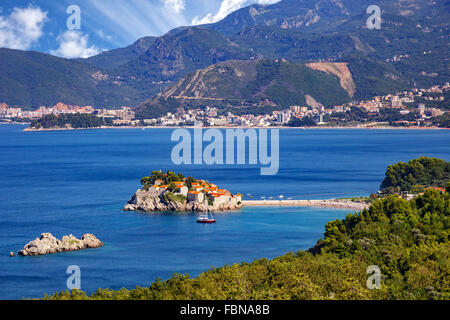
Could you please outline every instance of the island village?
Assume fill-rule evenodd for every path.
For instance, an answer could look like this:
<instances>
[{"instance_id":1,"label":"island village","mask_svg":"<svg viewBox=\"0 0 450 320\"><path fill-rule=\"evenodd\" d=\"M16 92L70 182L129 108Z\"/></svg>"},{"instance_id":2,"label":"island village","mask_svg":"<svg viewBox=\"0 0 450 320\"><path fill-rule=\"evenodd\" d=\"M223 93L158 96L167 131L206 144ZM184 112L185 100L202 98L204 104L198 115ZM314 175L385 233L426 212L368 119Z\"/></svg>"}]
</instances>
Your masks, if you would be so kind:
<instances>
[{"instance_id":1,"label":"island village","mask_svg":"<svg viewBox=\"0 0 450 320\"><path fill-rule=\"evenodd\" d=\"M177 174L169 171L165 173L161 170L155 171L149 176L141 179L142 188L138 190L124 208L125 211L133 211L140 210L148 212L159 211L188 211L203 212L209 210L218 211L222 211L239 209L243 206L241 194L231 194L231 192L225 189L221 189L216 185L207 181L190 177L185 178L182 174Z\"/></svg>"}]
</instances>

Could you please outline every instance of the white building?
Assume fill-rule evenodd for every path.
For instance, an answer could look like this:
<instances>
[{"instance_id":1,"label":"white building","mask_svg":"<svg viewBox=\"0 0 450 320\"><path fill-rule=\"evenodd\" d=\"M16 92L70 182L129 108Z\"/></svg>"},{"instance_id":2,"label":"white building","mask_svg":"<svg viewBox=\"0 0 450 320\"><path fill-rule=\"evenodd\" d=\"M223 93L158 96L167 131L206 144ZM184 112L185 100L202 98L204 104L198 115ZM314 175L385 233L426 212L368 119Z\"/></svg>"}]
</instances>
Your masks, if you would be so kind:
<instances>
[{"instance_id":1,"label":"white building","mask_svg":"<svg viewBox=\"0 0 450 320\"><path fill-rule=\"evenodd\" d=\"M187 194L187 198L188 202L193 202L191 201L199 202L203 203L204 199L204 194L202 192L194 191L189 191Z\"/></svg>"}]
</instances>

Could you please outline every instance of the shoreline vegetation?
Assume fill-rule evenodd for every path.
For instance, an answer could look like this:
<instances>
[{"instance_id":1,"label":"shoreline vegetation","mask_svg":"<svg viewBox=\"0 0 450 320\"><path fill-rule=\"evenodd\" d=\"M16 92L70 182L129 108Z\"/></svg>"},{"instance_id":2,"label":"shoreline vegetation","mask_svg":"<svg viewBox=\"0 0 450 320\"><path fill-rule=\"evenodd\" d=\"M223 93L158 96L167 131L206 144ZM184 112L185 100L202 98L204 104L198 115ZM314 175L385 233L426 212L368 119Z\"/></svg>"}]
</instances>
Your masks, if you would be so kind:
<instances>
[{"instance_id":1,"label":"shoreline vegetation","mask_svg":"<svg viewBox=\"0 0 450 320\"><path fill-rule=\"evenodd\" d=\"M193 279L187 274L174 274L170 279L163 281L159 278L148 287L137 287L131 290L123 288L119 290L99 289L90 295L80 290L67 291L43 296L44 300L217 300L444 300L450 299L448 268L450 257L450 191L449 162L435 158L422 157L405 163L401 162L388 167L378 194L372 194L370 198L336 199L331 202L372 201L369 206L340 220L331 221L326 224L323 239L319 239L313 247L305 251L291 252L271 260L263 258L250 263L238 263L208 270ZM368 289L368 266L378 266L381 276L379 290ZM408 200L403 198L405 190L419 192ZM420 190L413 183L430 183ZM300 201L293 201L299 204L311 204L308 200ZM263 200L251 202L255 204L265 204ZM267 201L279 205L280 201ZM446 188L438 187L446 182ZM327 203L327 200L321 200L317 203Z\"/></svg>"}]
</instances>

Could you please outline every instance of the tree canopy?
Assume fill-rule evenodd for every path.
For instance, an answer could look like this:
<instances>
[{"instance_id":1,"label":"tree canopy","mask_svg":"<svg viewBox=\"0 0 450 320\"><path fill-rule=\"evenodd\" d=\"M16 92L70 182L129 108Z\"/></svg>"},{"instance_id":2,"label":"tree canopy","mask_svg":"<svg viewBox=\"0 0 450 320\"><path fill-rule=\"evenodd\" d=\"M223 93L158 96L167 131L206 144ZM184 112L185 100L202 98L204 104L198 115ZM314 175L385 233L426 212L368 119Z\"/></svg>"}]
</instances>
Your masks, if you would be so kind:
<instances>
[{"instance_id":1,"label":"tree canopy","mask_svg":"<svg viewBox=\"0 0 450 320\"><path fill-rule=\"evenodd\" d=\"M413 189L417 189L418 186L431 187L445 187L450 180L450 163L438 158L420 157L420 158L411 160L408 163L400 162L396 164L388 166L385 179L383 181L380 188L384 193L397 193L403 191L410 191Z\"/></svg>"},{"instance_id":2,"label":"tree canopy","mask_svg":"<svg viewBox=\"0 0 450 320\"><path fill-rule=\"evenodd\" d=\"M142 186L146 189L152 185L154 185L157 180L161 180L163 185L170 185L171 183L184 180L185 176L181 173L176 174L175 172L170 171L164 172L161 170L159 171L154 171L148 176L142 178L141 181ZM173 189L175 188L170 188Z\"/></svg>"},{"instance_id":3,"label":"tree canopy","mask_svg":"<svg viewBox=\"0 0 450 320\"><path fill-rule=\"evenodd\" d=\"M112 125L112 118L101 118L94 115L88 114L74 113L76 114L64 114L56 115L50 114L32 122L30 126L31 128L35 128L37 129L42 128L46 129L51 128L59 128L70 127L75 129L84 128L92 128Z\"/></svg>"}]
</instances>

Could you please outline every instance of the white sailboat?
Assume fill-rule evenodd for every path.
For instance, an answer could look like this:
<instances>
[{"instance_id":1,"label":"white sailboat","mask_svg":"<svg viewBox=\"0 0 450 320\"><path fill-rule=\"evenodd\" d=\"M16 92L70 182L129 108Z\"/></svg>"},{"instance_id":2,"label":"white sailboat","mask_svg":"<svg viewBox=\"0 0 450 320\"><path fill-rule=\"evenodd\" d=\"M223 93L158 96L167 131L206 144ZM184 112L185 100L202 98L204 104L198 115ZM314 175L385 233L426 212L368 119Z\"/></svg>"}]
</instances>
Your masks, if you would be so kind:
<instances>
[{"instance_id":1,"label":"white sailboat","mask_svg":"<svg viewBox=\"0 0 450 320\"><path fill-rule=\"evenodd\" d=\"M206 224L216 223L216 219L213 218L212 213L209 212L208 207L209 209L207 200L205 200L204 204L206 208L206 212L205 214L198 217L197 222L198 223L208 223Z\"/></svg>"}]
</instances>

